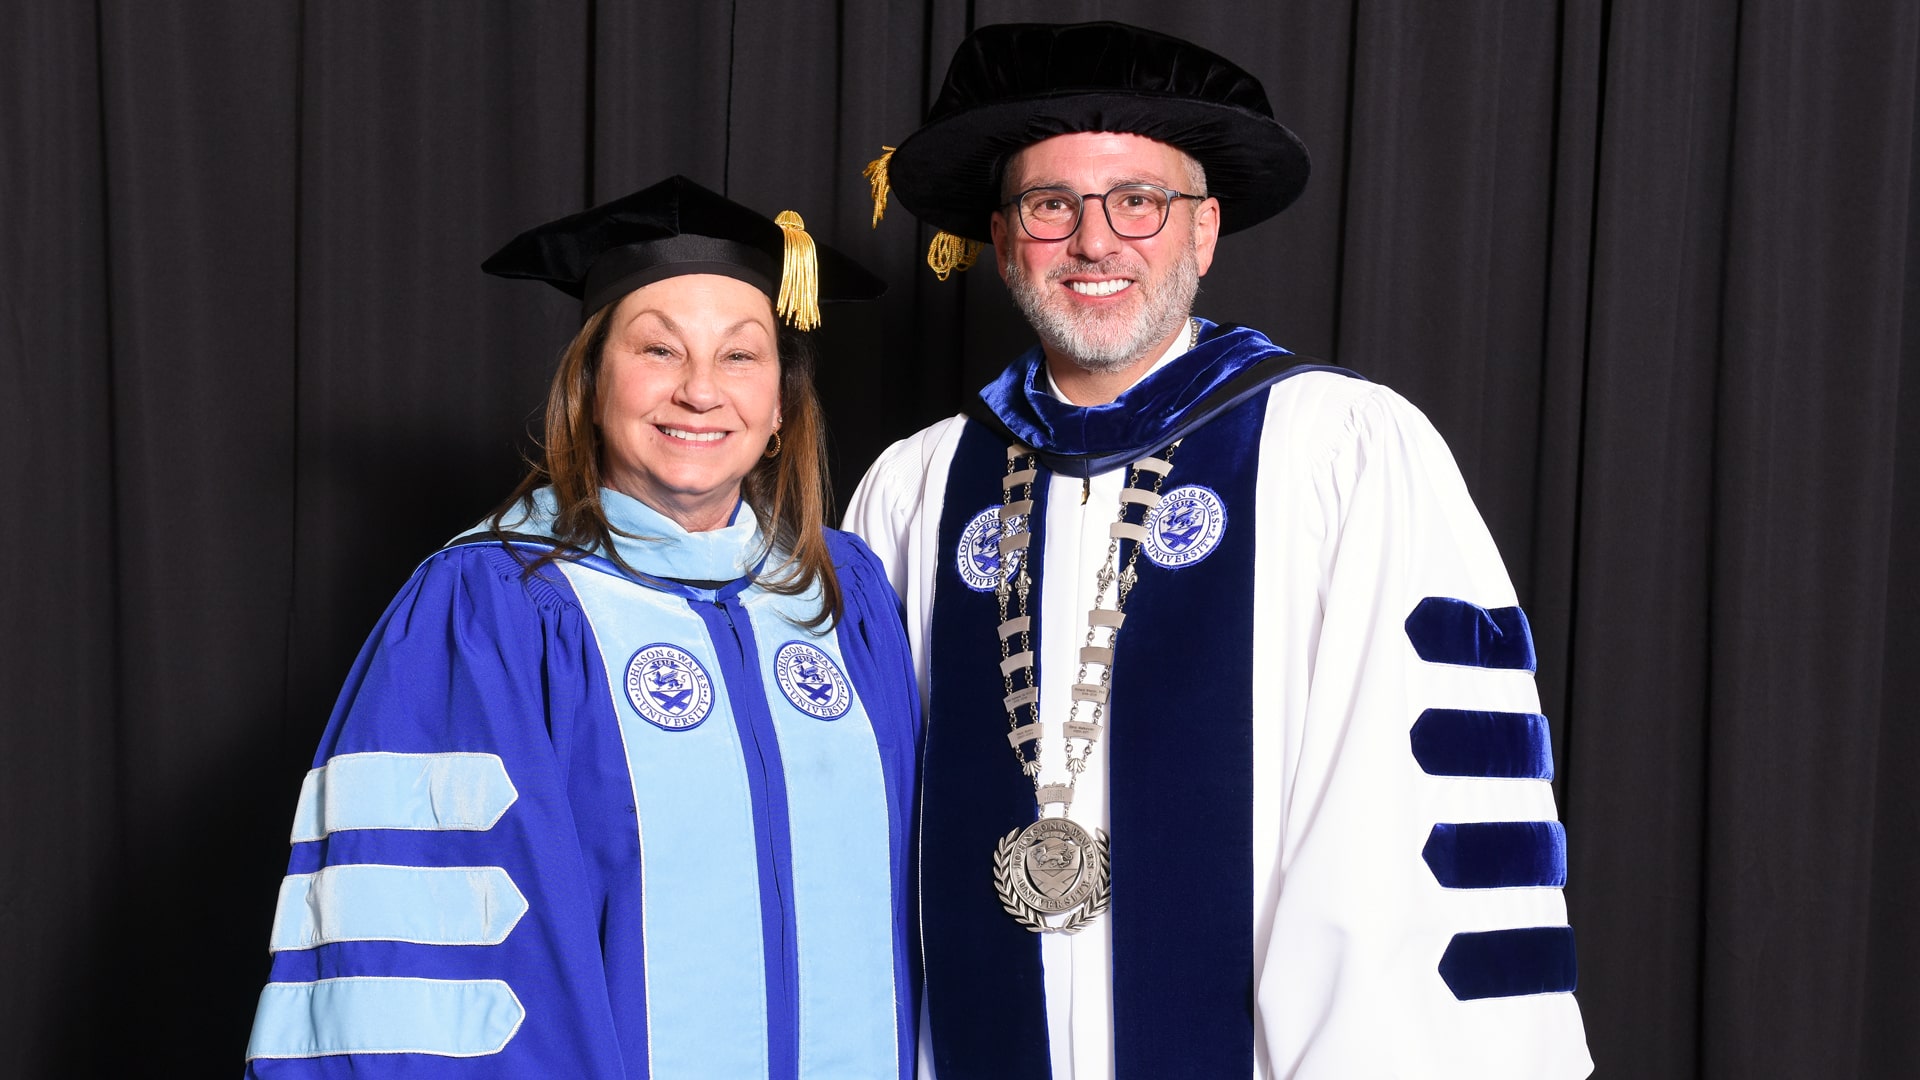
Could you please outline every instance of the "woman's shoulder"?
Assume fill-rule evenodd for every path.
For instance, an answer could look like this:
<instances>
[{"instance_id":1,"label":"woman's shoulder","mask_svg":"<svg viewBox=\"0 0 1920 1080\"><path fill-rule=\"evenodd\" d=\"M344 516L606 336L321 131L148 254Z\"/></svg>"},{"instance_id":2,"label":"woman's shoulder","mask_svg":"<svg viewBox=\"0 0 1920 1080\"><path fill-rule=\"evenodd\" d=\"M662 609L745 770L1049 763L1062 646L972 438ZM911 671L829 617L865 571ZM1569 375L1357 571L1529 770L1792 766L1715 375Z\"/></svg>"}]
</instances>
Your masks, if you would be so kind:
<instances>
[{"instance_id":1,"label":"woman's shoulder","mask_svg":"<svg viewBox=\"0 0 1920 1080\"><path fill-rule=\"evenodd\" d=\"M854 533L831 528L823 528L826 545L842 590L850 605L865 608L878 606L897 611L900 603L882 562L863 539Z\"/></svg>"},{"instance_id":2,"label":"woman's shoulder","mask_svg":"<svg viewBox=\"0 0 1920 1080\"><path fill-rule=\"evenodd\" d=\"M498 537L479 533L460 536L425 558L414 570L405 590L427 596L462 597L471 602L486 598L497 604L503 603L545 610L576 610L579 604L556 561L538 562L552 545L532 539Z\"/></svg>"},{"instance_id":3,"label":"woman's shoulder","mask_svg":"<svg viewBox=\"0 0 1920 1080\"><path fill-rule=\"evenodd\" d=\"M865 541L855 533L824 526L822 531L830 557L836 570L859 570L872 569L879 573L879 560Z\"/></svg>"}]
</instances>

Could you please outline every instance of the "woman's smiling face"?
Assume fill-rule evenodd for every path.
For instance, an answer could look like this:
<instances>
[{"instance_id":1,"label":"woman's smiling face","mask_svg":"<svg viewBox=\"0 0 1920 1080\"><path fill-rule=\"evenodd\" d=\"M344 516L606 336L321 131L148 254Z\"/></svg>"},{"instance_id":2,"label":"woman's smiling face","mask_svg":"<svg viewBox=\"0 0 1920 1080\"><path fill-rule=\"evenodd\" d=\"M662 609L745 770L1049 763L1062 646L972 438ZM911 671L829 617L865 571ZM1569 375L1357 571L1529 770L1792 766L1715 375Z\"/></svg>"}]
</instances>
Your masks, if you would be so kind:
<instances>
[{"instance_id":1,"label":"woman's smiling face","mask_svg":"<svg viewBox=\"0 0 1920 1080\"><path fill-rule=\"evenodd\" d=\"M772 302L764 292L742 281L721 275L693 274L668 278L637 289L622 299L611 317L596 384L595 420L600 429L602 484L646 503L692 532L724 527L738 501L741 482L759 460L780 423L780 367Z\"/></svg>"}]
</instances>

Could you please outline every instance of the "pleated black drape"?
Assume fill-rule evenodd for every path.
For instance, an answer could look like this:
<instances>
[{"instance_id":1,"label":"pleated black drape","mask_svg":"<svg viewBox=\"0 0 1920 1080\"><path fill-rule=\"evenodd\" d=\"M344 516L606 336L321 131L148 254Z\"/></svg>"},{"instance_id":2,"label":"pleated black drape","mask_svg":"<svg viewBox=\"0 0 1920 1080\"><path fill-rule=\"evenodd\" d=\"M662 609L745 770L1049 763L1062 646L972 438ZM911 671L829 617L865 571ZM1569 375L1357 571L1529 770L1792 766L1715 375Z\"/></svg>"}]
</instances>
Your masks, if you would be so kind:
<instances>
[{"instance_id":1,"label":"pleated black drape","mask_svg":"<svg viewBox=\"0 0 1920 1080\"><path fill-rule=\"evenodd\" d=\"M874 231L861 165L916 125L963 33L982 22L1116 17L1186 36L1246 64L1315 156L1309 193L1283 217L1225 241L1199 308L1392 385L1426 410L1449 439L1532 614L1558 753L1584 1011L1602 1077L1906 1077L1920 1072L1920 800L1913 794L1920 648L1920 214L1915 214L1920 9L1899 0L1148 3L1112 2L735 3L10 0L0 13L0 457L16 472L0 629L0 1074L27 1077L239 1070L298 783L352 652L415 561L491 506L514 480L552 361L578 315L560 295L480 276L476 263L518 229L680 171L768 212L788 208L892 281L882 304L830 312L821 374L843 494L886 443L948 412L1027 340L989 265L941 284L920 265L927 237L899 207Z\"/></svg>"}]
</instances>

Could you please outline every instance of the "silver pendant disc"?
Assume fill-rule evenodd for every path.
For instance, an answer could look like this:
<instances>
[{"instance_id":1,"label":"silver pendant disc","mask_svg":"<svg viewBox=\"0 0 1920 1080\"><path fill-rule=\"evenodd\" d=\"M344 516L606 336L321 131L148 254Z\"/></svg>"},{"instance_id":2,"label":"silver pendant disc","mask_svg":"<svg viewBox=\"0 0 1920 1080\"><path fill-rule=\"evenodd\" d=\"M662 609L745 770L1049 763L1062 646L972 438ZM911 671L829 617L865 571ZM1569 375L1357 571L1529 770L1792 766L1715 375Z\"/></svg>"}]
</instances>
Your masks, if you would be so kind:
<instances>
[{"instance_id":1,"label":"silver pendant disc","mask_svg":"<svg viewBox=\"0 0 1920 1080\"><path fill-rule=\"evenodd\" d=\"M1033 931L1072 933L1105 910L1109 899L1107 839L1098 829L1093 834L1067 818L1044 818L1004 836L995 849L995 887L1006 910ZM1045 916L1067 915L1061 925L1045 925Z\"/></svg>"}]
</instances>

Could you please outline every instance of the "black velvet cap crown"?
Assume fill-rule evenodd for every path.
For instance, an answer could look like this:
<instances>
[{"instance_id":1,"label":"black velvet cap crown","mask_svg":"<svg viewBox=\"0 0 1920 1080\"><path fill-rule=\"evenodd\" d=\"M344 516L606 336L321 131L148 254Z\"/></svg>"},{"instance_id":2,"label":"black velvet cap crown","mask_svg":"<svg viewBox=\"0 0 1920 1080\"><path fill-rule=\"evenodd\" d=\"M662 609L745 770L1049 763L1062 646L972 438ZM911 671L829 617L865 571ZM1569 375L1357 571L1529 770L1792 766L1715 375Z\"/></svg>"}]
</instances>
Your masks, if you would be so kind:
<instances>
[{"instance_id":1,"label":"black velvet cap crown","mask_svg":"<svg viewBox=\"0 0 1920 1080\"><path fill-rule=\"evenodd\" d=\"M777 222L677 174L651 186L605 204L536 227L517 236L482 264L483 272L502 277L541 280L582 301L583 319L644 285L682 274L718 274L749 282L776 299L780 293L789 234ZM818 299L824 302L874 299L884 292L886 284L850 258L824 245L812 244L818 259Z\"/></svg>"},{"instance_id":2,"label":"black velvet cap crown","mask_svg":"<svg viewBox=\"0 0 1920 1080\"><path fill-rule=\"evenodd\" d=\"M914 215L954 235L989 242L989 216L1001 201L1000 172L1006 158L1018 149L1057 135L1087 131L1133 133L1174 145L1197 159L1206 170L1208 191L1222 203L1222 233L1245 228L1280 212L1303 191L1310 163L1302 141L1276 120L1259 81L1229 60L1177 38L1112 21L1077 24L1004 24L979 27L960 44L927 122L893 152L887 170L893 192Z\"/></svg>"}]
</instances>

